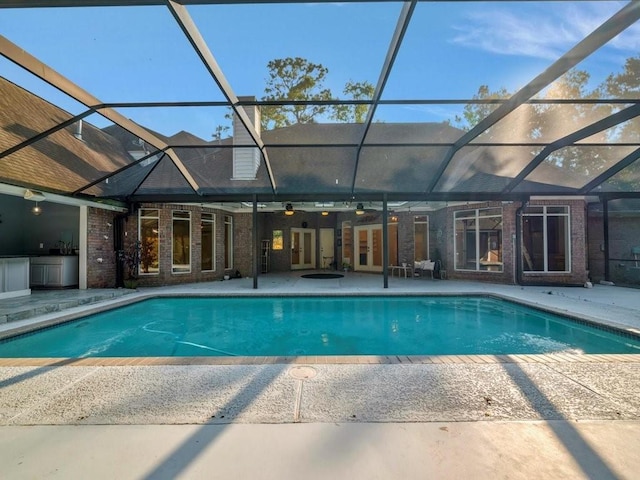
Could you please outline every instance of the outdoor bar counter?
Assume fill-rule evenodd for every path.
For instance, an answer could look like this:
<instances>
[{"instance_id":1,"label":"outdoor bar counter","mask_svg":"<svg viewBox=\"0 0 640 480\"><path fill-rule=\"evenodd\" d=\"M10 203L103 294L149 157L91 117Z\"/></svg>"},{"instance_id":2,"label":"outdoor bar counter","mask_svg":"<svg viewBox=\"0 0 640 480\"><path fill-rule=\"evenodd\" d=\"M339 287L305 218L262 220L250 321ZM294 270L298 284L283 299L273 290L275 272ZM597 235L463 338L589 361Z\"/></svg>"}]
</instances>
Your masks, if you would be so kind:
<instances>
[{"instance_id":1,"label":"outdoor bar counter","mask_svg":"<svg viewBox=\"0 0 640 480\"><path fill-rule=\"evenodd\" d=\"M30 295L31 291L29 287L29 278L30 260L28 256L0 256L0 299Z\"/></svg>"}]
</instances>

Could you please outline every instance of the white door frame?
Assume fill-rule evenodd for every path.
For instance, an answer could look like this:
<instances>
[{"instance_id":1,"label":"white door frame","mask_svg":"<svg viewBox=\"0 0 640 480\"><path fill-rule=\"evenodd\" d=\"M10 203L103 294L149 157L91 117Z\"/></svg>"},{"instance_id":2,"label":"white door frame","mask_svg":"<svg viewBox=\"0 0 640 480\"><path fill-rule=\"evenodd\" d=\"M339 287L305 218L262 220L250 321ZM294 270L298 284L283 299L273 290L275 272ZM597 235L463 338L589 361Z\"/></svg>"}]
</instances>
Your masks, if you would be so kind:
<instances>
[{"instance_id":1,"label":"white door frame","mask_svg":"<svg viewBox=\"0 0 640 480\"><path fill-rule=\"evenodd\" d=\"M382 258L384 258L383 252L385 247L382 243L382 224L373 224L354 227L353 243L354 255L354 270L374 272L383 272ZM374 252L372 247L373 241L373 234L374 230L380 230L380 246L379 246L381 258L380 265L374 265ZM366 263L361 263L360 251L361 247L366 247ZM362 245L360 243L360 232L366 232L366 244Z\"/></svg>"},{"instance_id":2,"label":"white door frame","mask_svg":"<svg viewBox=\"0 0 640 480\"><path fill-rule=\"evenodd\" d=\"M316 230L307 228L293 228L292 226L290 235L291 249L291 270L295 270L316 268ZM299 259L301 262L293 264L294 249L298 248ZM305 247L305 243L304 239L305 235L310 235L309 244L309 252ZM298 233L300 240L300 245L295 245L294 240L294 234ZM308 255L309 261L305 262L304 260Z\"/></svg>"},{"instance_id":3,"label":"white door frame","mask_svg":"<svg viewBox=\"0 0 640 480\"><path fill-rule=\"evenodd\" d=\"M335 233L333 228L320 228L320 236L319 249L320 249L318 258L320 261L320 268L331 268L332 264L335 260L335 242L334 237Z\"/></svg>"}]
</instances>

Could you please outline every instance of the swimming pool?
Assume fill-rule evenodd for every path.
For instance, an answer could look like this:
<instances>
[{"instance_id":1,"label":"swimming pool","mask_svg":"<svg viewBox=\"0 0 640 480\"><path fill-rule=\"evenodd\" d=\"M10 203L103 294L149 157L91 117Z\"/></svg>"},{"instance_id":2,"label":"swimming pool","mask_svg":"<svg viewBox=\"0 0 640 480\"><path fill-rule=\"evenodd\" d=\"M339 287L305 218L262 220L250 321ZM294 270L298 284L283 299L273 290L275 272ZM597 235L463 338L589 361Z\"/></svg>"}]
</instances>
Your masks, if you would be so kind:
<instances>
[{"instance_id":1,"label":"swimming pool","mask_svg":"<svg viewBox=\"0 0 640 480\"><path fill-rule=\"evenodd\" d=\"M11 358L38 357L70 358L93 357L208 356L382 355L534 354L559 352L578 353L640 353L640 340L600 329L552 314L496 298L460 296L414 297L366 297L275 297L227 298L175 297L150 299L0 342L0 357Z\"/></svg>"}]
</instances>

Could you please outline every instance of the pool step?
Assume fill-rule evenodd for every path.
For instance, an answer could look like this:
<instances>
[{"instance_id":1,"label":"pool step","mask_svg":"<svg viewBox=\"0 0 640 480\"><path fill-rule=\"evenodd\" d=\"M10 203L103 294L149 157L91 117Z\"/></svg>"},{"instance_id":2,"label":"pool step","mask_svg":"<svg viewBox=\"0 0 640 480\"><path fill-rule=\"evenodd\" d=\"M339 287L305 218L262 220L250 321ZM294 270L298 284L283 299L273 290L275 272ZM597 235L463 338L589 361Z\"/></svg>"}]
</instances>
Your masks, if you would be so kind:
<instances>
[{"instance_id":1,"label":"pool step","mask_svg":"<svg viewBox=\"0 0 640 480\"><path fill-rule=\"evenodd\" d=\"M111 299L135 292L135 290L123 289L99 289L94 290L60 289L58 290L32 290L31 295L0 300L0 324L22 320L50 313Z\"/></svg>"}]
</instances>

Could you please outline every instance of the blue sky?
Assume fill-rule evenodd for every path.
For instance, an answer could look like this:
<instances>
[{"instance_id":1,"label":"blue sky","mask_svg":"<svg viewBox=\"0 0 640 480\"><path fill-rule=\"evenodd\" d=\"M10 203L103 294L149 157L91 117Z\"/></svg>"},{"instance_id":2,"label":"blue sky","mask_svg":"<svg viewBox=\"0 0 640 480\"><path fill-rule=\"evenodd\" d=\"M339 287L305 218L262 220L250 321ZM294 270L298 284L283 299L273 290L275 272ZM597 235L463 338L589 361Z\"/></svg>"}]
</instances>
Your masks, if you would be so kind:
<instances>
[{"instance_id":1,"label":"blue sky","mask_svg":"<svg viewBox=\"0 0 640 480\"><path fill-rule=\"evenodd\" d=\"M471 98L482 84L514 91L524 85L627 2L579 2L449 2L419 3L384 93L384 99L436 98ZM1 10L0 33L104 102L223 100L223 96L194 53L166 7L146 7L29 9ZM347 80L377 82L402 4L396 2L365 4L344 2L327 4L194 6L187 8L237 95L263 96L269 59L300 56L330 69L326 84L338 98ZM184 129L208 140L226 109L124 109L121 113L167 136ZM640 52L640 28L637 24L579 66L591 73L595 85L611 73L621 70L625 58ZM462 111L462 107L437 105L380 107L377 119L385 121L443 121ZM84 108L0 58L0 74L76 114ZM91 122L103 127L103 122L92 117Z\"/></svg>"}]
</instances>

